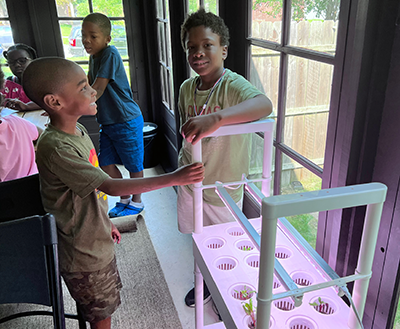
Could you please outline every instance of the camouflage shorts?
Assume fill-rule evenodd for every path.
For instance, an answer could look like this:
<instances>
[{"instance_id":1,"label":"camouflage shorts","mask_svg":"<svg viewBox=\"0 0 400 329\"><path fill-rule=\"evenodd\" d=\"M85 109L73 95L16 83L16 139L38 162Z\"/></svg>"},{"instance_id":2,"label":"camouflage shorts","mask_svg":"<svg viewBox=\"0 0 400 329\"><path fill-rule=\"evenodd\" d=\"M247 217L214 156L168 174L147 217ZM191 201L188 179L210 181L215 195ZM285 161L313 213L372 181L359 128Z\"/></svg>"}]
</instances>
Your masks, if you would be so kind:
<instances>
[{"instance_id":1,"label":"camouflage shorts","mask_svg":"<svg viewBox=\"0 0 400 329\"><path fill-rule=\"evenodd\" d=\"M120 292L122 285L116 263L115 257L112 262L101 270L93 272L85 272L61 273L62 276L72 297L76 301L84 319L91 323L95 323L110 317L115 311L121 303L120 296Z\"/></svg>"}]
</instances>

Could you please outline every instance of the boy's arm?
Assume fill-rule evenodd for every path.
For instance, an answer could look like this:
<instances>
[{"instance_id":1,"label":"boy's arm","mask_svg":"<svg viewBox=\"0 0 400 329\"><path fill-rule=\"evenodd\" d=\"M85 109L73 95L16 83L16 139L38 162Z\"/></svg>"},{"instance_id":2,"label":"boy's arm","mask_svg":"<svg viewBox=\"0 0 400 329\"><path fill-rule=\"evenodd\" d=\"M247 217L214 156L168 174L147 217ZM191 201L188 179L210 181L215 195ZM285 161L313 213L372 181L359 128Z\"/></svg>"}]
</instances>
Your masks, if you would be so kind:
<instances>
[{"instance_id":1,"label":"boy's arm","mask_svg":"<svg viewBox=\"0 0 400 329\"><path fill-rule=\"evenodd\" d=\"M5 107L13 109L20 111L25 111L36 110L41 109L41 107L32 101L27 103L25 103L20 100L16 99L12 99L6 98L3 105Z\"/></svg>"},{"instance_id":2,"label":"boy's arm","mask_svg":"<svg viewBox=\"0 0 400 329\"><path fill-rule=\"evenodd\" d=\"M139 194L161 188L177 185L187 185L202 181L204 178L204 166L200 163L196 163L179 168L173 172L161 175L145 178L119 179L107 178L97 189L111 196L116 196L134 194Z\"/></svg>"},{"instance_id":3,"label":"boy's arm","mask_svg":"<svg viewBox=\"0 0 400 329\"><path fill-rule=\"evenodd\" d=\"M269 115L272 111L272 104L269 98L264 95L259 95L255 97L244 101L238 104L214 113L190 118L181 128L181 133L186 140L194 145L201 139L207 136L222 126L227 125L254 121Z\"/></svg>"},{"instance_id":4,"label":"boy's arm","mask_svg":"<svg viewBox=\"0 0 400 329\"><path fill-rule=\"evenodd\" d=\"M92 85L91 85L93 89L95 89L97 93L96 98L96 100L100 98L104 92L110 80L111 79L97 77Z\"/></svg>"}]
</instances>

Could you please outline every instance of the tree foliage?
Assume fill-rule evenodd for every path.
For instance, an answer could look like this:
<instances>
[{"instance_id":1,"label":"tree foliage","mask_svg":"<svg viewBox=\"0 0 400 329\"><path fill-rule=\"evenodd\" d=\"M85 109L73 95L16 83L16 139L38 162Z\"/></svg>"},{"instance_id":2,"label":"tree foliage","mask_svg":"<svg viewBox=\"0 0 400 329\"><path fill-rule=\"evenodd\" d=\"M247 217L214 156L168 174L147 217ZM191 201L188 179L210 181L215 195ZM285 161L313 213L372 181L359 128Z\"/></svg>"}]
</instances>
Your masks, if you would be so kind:
<instances>
[{"instance_id":1,"label":"tree foliage","mask_svg":"<svg viewBox=\"0 0 400 329\"><path fill-rule=\"evenodd\" d=\"M305 19L308 15L312 14L319 18L326 20L337 20L338 18L340 4L340 0L292 0L291 3L292 11L292 15L294 20L299 21ZM283 7L282 0L253 0L253 10L257 10L270 16L275 18L282 15L282 9Z\"/></svg>"},{"instance_id":2,"label":"tree foliage","mask_svg":"<svg viewBox=\"0 0 400 329\"><path fill-rule=\"evenodd\" d=\"M99 12L104 14L110 17L120 17L124 16L123 9L122 0L94 0L93 3L93 12ZM83 17L87 16L90 12L89 11L89 4L88 0L56 0L57 5L64 7L67 5L72 5L74 9L73 17Z\"/></svg>"}]
</instances>

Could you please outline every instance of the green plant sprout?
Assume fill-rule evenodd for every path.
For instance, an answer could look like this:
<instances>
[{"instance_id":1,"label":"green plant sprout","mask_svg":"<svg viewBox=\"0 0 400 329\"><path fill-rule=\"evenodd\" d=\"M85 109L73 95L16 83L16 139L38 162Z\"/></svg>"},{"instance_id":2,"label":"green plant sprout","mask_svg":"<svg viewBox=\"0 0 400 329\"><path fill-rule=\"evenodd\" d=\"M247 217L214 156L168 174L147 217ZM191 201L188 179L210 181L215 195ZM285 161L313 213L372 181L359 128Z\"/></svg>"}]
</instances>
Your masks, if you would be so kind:
<instances>
[{"instance_id":1,"label":"green plant sprout","mask_svg":"<svg viewBox=\"0 0 400 329\"><path fill-rule=\"evenodd\" d=\"M316 308L316 310L322 313L323 313L323 312L324 305L330 305L326 302L325 302L320 298L322 297L318 297L318 302L309 303L309 305L310 305Z\"/></svg>"},{"instance_id":2,"label":"green plant sprout","mask_svg":"<svg viewBox=\"0 0 400 329\"><path fill-rule=\"evenodd\" d=\"M256 293L256 291L247 289L246 285L244 285L243 289L239 291L235 290L235 292L239 294L239 298L237 299L244 300L249 300L246 302L242 302L242 306L246 314L249 315L251 320L248 326L249 326L250 329L255 329L256 327L256 317L255 313L256 309L253 305L253 302L251 297L253 293Z\"/></svg>"},{"instance_id":3,"label":"green plant sprout","mask_svg":"<svg viewBox=\"0 0 400 329\"><path fill-rule=\"evenodd\" d=\"M255 329L256 327L256 309L253 305L253 302L251 297L248 301L249 302L242 302L242 306L246 314L249 315L251 320L248 326L251 329Z\"/></svg>"},{"instance_id":4,"label":"green plant sprout","mask_svg":"<svg viewBox=\"0 0 400 329\"><path fill-rule=\"evenodd\" d=\"M253 248L250 246L243 246L241 250L246 251L251 251Z\"/></svg>"},{"instance_id":5,"label":"green plant sprout","mask_svg":"<svg viewBox=\"0 0 400 329\"><path fill-rule=\"evenodd\" d=\"M243 289L239 291L235 290L234 290L239 296L238 300L246 300L250 298L253 293L255 293L255 291L248 290L248 289L245 284L243 288Z\"/></svg>"}]
</instances>

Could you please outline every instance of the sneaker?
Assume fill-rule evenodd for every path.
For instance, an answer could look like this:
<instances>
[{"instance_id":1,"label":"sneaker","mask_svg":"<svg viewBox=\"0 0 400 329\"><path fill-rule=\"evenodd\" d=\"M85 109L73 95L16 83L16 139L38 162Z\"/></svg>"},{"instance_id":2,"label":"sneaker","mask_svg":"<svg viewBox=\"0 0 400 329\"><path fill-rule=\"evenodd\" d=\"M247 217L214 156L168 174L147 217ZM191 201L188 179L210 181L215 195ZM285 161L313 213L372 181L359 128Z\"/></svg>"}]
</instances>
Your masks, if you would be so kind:
<instances>
[{"instance_id":1,"label":"sneaker","mask_svg":"<svg viewBox=\"0 0 400 329\"><path fill-rule=\"evenodd\" d=\"M195 307L195 288L192 288L187 294L185 297L185 304L189 307ZM211 295L205 283L204 282L203 289L204 287L203 291L204 295L203 297L204 303L205 304L211 300Z\"/></svg>"},{"instance_id":2,"label":"sneaker","mask_svg":"<svg viewBox=\"0 0 400 329\"><path fill-rule=\"evenodd\" d=\"M140 207L140 208L133 206L129 204L127 205L126 205L124 209L120 212L119 211L118 217L128 216L132 215L136 215L142 212L144 208L145 207Z\"/></svg>"},{"instance_id":3,"label":"sneaker","mask_svg":"<svg viewBox=\"0 0 400 329\"><path fill-rule=\"evenodd\" d=\"M116 202L116 206L110 210L108 214L110 218L118 217L120 212L122 212L125 208L127 205L123 203L119 202Z\"/></svg>"}]
</instances>

